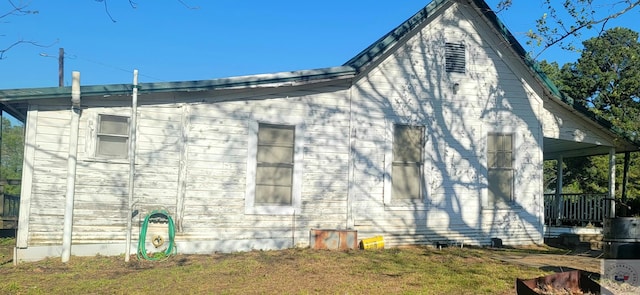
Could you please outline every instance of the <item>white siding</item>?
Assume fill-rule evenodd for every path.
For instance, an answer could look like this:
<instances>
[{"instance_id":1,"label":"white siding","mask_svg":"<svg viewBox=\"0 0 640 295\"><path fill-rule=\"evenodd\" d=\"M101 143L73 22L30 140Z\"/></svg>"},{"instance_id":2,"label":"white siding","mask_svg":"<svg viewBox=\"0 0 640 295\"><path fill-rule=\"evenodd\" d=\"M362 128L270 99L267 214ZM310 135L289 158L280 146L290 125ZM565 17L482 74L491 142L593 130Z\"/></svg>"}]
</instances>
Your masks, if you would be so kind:
<instances>
[{"instance_id":1,"label":"white siding","mask_svg":"<svg viewBox=\"0 0 640 295\"><path fill-rule=\"evenodd\" d=\"M491 238L502 238L507 245L542 242L542 147L543 133L565 139L581 125L550 124L552 107L543 112L542 89L525 66L484 22L479 14L464 5L453 4L450 8L427 24L357 78L349 88L344 81L274 87L182 92L139 96L133 208L140 213L134 217L133 243L137 243L138 230L144 216L154 209L166 209L175 218L179 231L176 238L181 253L281 248L308 244L309 229L338 229L355 228L361 238L382 234L390 245L414 243L432 243L438 240L460 240L474 244L488 244ZM74 212L73 244L122 245L126 235L129 164L128 159L112 160L94 156L97 118L101 114L130 116L131 107L127 97L83 97ZM39 103L29 115L25 161L29 188L24 188L19 241L21 248L61 244L70 116L67 104L48 101ZM249 126L257 122L304 125L300 207L292 214L254 214L246 211ZM389 178L386 169L392 138L388 128L395 123L425 126L424 167L427 193L426 202L414 205L385 204L385 183ZM488 132L509 132L515 137L515 203L508 207L493 208L487 200L486 138ZM467 73L451 74L444 71L444 42L460 42L465 44ZM587 135L589 141L601 141L596 135ZM560 110L560 116L571 117ZM453 84L460 88L454 93Z\"/></svg>"},{"instance_id":2,"label":"white siding","mask_svg":"<svg viewBox=\"0 0 640 295\"><path fill-rule=\"evenodd\" d=\"M520 75L521 65L508 65L493 48L496 43L493 32L485 30L482 23L472 20L481 16L462 7L446 12L427 25L355 85L354 104L354 197L353 204L356 229L360 231L359 236L384 234L391 245L405 243L432 243L438 240L456 239L476 244L487 244L492 237L502 238L507 243L523 243L542 242L542 219L537 206L541 206L541 150L542 136L537 117L541 100ZM383 204L384 158L385 150L389 148L390 134L384 130L385 122L426 126L426 149L425 170L428 194L426 203L410 206L391 206ZM516 134L516 204L506 209L491 208L486 201L486 132L507 130ZM466 45L467 73L444 73L444 42L462 42ZM451 88L457 82L461 87L455 94Z\"/></svg>"}]
</instances>

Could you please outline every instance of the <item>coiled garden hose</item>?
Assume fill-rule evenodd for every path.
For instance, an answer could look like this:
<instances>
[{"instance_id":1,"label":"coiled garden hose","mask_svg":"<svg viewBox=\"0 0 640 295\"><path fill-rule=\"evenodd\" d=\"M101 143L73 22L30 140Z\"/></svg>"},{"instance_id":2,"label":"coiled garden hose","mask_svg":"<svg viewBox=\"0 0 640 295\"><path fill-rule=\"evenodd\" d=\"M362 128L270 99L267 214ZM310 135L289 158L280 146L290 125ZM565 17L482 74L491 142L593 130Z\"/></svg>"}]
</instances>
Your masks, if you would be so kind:
<instances>
[{"instance_id":1,"label":"coiled garden hose","mask_svg":"<svg viewBox=\"0 0 640 295\"><path fill-rule=\"evenodd\" d=\"M164 259L168 258L173 255L177 254L177 249L175 245L175 228L174 221L166 210L154 210L146 216L140 230L137 255L138 259L152 260L155 261ZM169 238L168 245L164 252L157 252L162 254L156 255L147 256L146 245L146 238L149 221L151 217L158 218L157 215L163 215L165 219L166 217L168 229L168 236ZM166 241L162 241L162 237L156 237L160 240L160 244L162 244ZM157 243L154 237L154 245Z\"/></svg>"}]
</instances>

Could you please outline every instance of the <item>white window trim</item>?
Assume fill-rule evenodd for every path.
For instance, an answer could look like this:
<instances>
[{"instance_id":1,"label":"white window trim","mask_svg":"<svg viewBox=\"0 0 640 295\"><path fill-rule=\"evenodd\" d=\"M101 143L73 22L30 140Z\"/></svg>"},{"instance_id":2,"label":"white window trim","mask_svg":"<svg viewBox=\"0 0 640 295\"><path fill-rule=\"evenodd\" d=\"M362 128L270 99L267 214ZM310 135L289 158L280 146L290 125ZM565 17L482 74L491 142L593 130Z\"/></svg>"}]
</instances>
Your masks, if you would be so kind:
<instances>
[{"instance_id":1,"label":"white window trim","mask_svg":"<svg viewBox=\"0 0 640 295\"><path fill-rule=\"evenodd\" d=\"M292 215L301 211L302 178L303 170L304 140L304 125L302 120L289 120L285 121L279 120L259 120L253 118L248 121L248 135L246 184L245 201L245 214L284 215ZM258 139L259 123L278 125L283 125L294 126L294 158L292 188L292 204L287 206L278 205L266 206L255 205L255 196L257 161Z\"/></svg>"},{"instance_id":2,"label":"white window trim","mask_svg":"<svg viewBox=\"0 0 640 295\"><path fill-rule=\"evenodd\" d=\"M484 188L481 195L482 197L482 205L483 209L495 210L508 209L518 209L522 207L518 202L518 197L521 193L518 186L516 184L519 174L520 161L519 158L518 148L521 144L521 132L517 131L516 128L510 127L503 127L499 128L493 127L483 129L486 130L483 136L484 144L483 164L485 169ZM488 173L489 169L488 164L488 136L490 133L509 134L513 135L513 168L514 172L513 179L513 199L508 203L504 203L497 205L490 202L489 197L489 183Z\"/></svg>"},{"instance_id":3,"label":"white window trim","mask_svg":"<svg viewBox=\"0 0 640 295\"><path fill-rule=\"evenodd\" d=\"M426 158L427 154L426 147L428 141L427 134L427 126L408 123L398 122L390 120L386 120L385 125L384 163L383 190L383 201L385 206L385 210L400 210L404 211L409 210L426 210L429 208L428 199L430 192L428 177L426 172L428 171ZM425 131L423 139L422 158L422 167L423 183L424 190L420 202L394 201L392 197L392 178L393 154L394 126L398 124L416 126L423 126Z\"/></svg>"},{"instance_id":4,"label":"white window trim","mask_svg":"<svg viewBox=\"0 0 640 295\"><path fill-rule=\"evenodd\" d=\"M98 155L97 153L98 145L98 132L100 117L101 115L126 117L129 118L129 130L128 139L131 140L131 114L122 115L122 112L104 111L106 112L97 112L87 116L85 141L84 156L81 160L89 162L96 162L120 164L125 164L129 163L129 157L123 158L116 158Z\"/></svg>"}]
</instances>

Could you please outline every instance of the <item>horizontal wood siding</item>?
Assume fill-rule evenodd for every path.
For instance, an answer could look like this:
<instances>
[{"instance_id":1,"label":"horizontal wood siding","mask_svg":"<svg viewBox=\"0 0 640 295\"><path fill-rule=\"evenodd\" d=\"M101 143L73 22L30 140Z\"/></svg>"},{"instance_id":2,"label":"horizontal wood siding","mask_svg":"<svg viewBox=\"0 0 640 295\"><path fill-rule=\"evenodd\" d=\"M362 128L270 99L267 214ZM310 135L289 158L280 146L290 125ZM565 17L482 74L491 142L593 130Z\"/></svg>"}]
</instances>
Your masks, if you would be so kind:
<instances>
[{"instance_id":1,"label":"horizontal wood siding","mask_svg":"<svg viewBox=\"0 0 640 295\"><path fill-rule=\"evenodd\" d=\"M187 141L187 167L184 223L184 232L179 234L179 239L186 241L206 240L223 242L227 240L243 240L257 249L274 241L284 241L285 248L299 243L308 244L308 231L312 228L344 228L346 220L347 171L349 118L348 113L348 91L304 91L305 97L295 97L301 93L271 94L271 99L246 102L205 103L190 105ZM257 116L261 122L297 121L301 118L305 126L302 197L301 211L290 215L257 215L245 214L245 186L249 120Z\"/></svg>"},{"instance_id":2,"label":"horizontal wood siding","mask_svg":"<svg viewBox=\"0 0 640 295\"><path fill-rule=\"evenodd\" d=\"M472 244L486 244L494 237L503 239L506 244L522 244L542 241L542 133L564 133L557 128L543 131L539 120L551 118L543 109L542 90L523 64L484 22L482 16L465 5L455 3L390 53L377 60L349 86L345 81L220 90L143 95L139 97L134 188L133 242L137 244L137 235L144 217L155 209L165 209L175 218L180 230L176 237L177 243L193 245L178 251L225 251L237 249L282 248L308 244L309 229L343 229L355 227L360 238L382 234L389 245L426 244L441 240L460 240ZM129 159L102 159L95 156L97 123L99 114L129 116L131 111L129 97L122 96L110 98L83 97L76 182L73 239L74 244L119 244L125 242L129 194ZM70 116L67 102L39 103L33 141L33 172L29 200L29 246L61 244L66 185ZM247 164L251 130L258 123L296 125L302 139L301 188L300 206L296 210L265 214L247 209ZM421 125L425 128L424 160L426 199L416 204L399 203L385 195L393 124ZM515 137L515 202L507 207L495 207L487 202L487 132L509 132ZM445 73L445 42L464 43L466 58L466 73Z\"/></svg>"},{"instance_id":3,"label":"horizontal wood siding","mask_svg":"<svg viewBox=\"0 0 640 295\"><path fill-rule=\"evenodd\" d=\"M27 236L28 245L37 244L61 244L64 215L64 202L66 191L66 181L68 146L68 138L71 115L69 109L54 105L38 105L37 125L35 129L35 142L31 143L34 147L33 164L33 172L30 198L26 198L30 201L29 208L29 232Z\"/></svg>"},{"instance_id":4,"label":"horizontal wood siding","mask_svg":"<svg viewBox=\"0 0 640 295\"><path fill-rule=\"evenodd\" d=\"M486 30L480 16L460 5L450 10L425 27L360 80L355 87L354 104L354 209L355 226L361 237L383 234L391 245L429 243L440 240L462 240L474 244L488 244L492 237L502 238L506 243L519 244L541 241L542 223L539 207L541 203L542 135L538 119L541 106L540 92L527 82L533 80L516 60L503 59L505 47L496 40L494 32ZM414 206L384 204L385 151L390 147L390 134L384 130L395 123L425 126L425 172L427 180L427 197L425 202ZM487 201L486 154L486 133L503 130L516 134L516 202L508 209L493 208ZM466 51L466 74L446 73L444 65L444 42L464 43ZM456 93L451 89L456 82L460 86Z\"/></svg>"}]
</instances>

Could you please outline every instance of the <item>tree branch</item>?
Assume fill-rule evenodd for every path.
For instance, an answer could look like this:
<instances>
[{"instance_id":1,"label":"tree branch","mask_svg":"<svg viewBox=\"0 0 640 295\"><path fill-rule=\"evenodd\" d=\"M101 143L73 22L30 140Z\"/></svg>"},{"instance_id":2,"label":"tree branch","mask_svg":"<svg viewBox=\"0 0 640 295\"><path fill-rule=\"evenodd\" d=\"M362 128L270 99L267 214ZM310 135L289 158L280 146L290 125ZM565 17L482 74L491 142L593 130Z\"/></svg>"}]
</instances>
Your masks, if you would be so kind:
<instances>
[{"instance_id":1,"label":"tree branch","mask_svg":"<svg viewBox=\"0 0 640 295\"><path fill-rule=\"evenodd\" d=\"M58 40L57 40L51 44L48 45L44 45L34 41L24 40L20 40L15 42L7 47L3 49L0 49L0 60L5 59L6 56L5 56L8 51L15 47L19 45L26 44L34 46L39 47L45 48L53 46L54 44L58 43Z\"/></svg>"},{"instance_id":2,"label":"tree branch","mask_svg":"<svg viewBox=\"0 0 640 295\"><path fill-rule=\"evenodd\" d=\"M20 5L16 5L13 1L9 0L7 0L9 3L13 8L9 11L6 13L2 15L0 15L0 19L3 18L7 17L11 15L21 15L36 14L40 13L36 10L26 10L27 6L28 7L29 3L22 3L21 1Z\"/></svg>"},{"instance_id":3,"label":"tree branch","mask_svg":"<svg viewBox=\"0 0 640 295\"><path fill-rule=\"evenodd\" d=\"M621 10L615 13L609 15L600 19L595 20L593 19L589 21L582 23L577 26L567 30L561 22L559 22L565 33L559 35L559 37L554 38L548 37L543 48L539 53L535 55L534 59L536 59L544 52L549 48L561 42L571 36L577 36L578 32L586 28L590 28L598 24L603 24L603 25L600 31L604 31L604 27L609 20L614 19L632 10L636 7L640 5L640 0L632 3L627 1L628 6Z\"/></svg>"}]
</instances>

